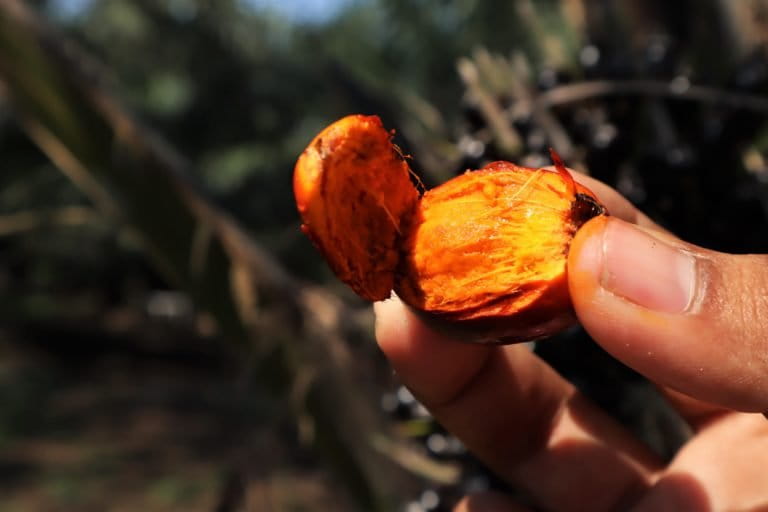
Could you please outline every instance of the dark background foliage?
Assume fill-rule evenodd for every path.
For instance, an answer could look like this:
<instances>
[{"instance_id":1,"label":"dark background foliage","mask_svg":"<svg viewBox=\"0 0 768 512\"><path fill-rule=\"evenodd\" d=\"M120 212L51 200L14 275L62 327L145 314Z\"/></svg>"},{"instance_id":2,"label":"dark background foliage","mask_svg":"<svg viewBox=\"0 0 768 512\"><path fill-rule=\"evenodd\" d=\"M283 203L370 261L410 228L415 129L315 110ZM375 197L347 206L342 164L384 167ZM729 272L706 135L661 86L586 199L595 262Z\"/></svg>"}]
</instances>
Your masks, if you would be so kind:
<instances>
[{"instance_id":1,"label":"dark background foliage","mask_svg":"<svg viewBox=\"0 0 768 512\"><path fill-rule=\"evenodd\" d=\"M313 135L330 122L348 113L376 113L391 127L428 186L497 158L533 165L547 164L546 149L554 146L571 165L613 185L661 224L691 242L730 252L768 252L768 130L767 2L763 0L643 1L522 0L517 2L417 0L376 0L318 3L221 0L40 0L30 3L52 25L57 41L74 40L111 95L185 158L187 178L199 194L231 216L300 289L330 290L319 307L338 297L346 314L333 325L353 359L353 377L365 385L351 390L380 415L390 436L422 459L401 472L408 483L383 509L442 510L462 491L498 484L400 388L371 341L371 316L366 306L335 280L299 230L291 189L292 163ZM367 485L333 470L344 457L317 450L318 412L297 399L324 365L301 359L278 386L268 371L273 353L262 346L299 344L284 322L259 321L250 333L260 349L222 335L222 320L150 256L133 219L103 209L76 179L72 182L26 123L30 110L0 71L0 495L0 510L353 510L365 503ZM602 353L576 328L536 346L538 352L660 452L670 457L687 432L646 382ZM176 215L175 206L151 199L156 176L146 173L143 192L112 187L120 207L160 221ZM281 318L289 303L259 294L256 316ZM344 394L322 402L326 418L348 406ZM8 58L0 67L8 77L27 63ZM71 140L98 140L100 133L73 133Z\"/></svg>"}]
</instances>

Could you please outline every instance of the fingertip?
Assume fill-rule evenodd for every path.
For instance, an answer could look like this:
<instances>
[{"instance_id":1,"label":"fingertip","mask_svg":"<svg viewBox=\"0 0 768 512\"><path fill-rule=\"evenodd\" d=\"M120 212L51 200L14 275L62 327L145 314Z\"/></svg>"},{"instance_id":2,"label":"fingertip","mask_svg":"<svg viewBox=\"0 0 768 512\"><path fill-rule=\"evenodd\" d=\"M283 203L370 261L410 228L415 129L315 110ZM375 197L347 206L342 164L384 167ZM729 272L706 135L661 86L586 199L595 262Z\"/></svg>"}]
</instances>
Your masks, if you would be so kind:
<instances>
[{"instance_id":1,"label":"fingertip","mask_svg":"<svg viewBox=\"0 0 768 512\"><path fill-rule=\"evenodd\" d=\"M427 403L441 403L446 397L451 396L483 365L493 347L483 345L463 343L431 329L397 297L374 304L376 319L375 331L378 344L405 385L409 387L415 395Z\"/></svg>"},{"instance_id":2,"label":"fingertip","mask_svg":"<svg viewBox=\"0 0 768 512\"><path fill-rule=\"evenodd\" d=\"M379 344L389 345L390 340L396 340L399 338L398 333L404 328L403 323L407 321L403 303L395 296L383 301L375 302L373 306L375 317L375 336Z\"/></svg>"},{"instance_id":3,"label":"fingertip","mask_svg":"<svg viewBox=\"0 0 768 512\"><path fill-rule=\"evenodd\" d=\"M413 354L416 340L425 337L419 333L420 327L417 320L413 318L412 314L399 298L393 295L392 297L383 301L374 303L375 321L375 337L380 348L391 362L406 361L419 356Z\"/></svg>"},{"instance_id":4,"label":"fingertip","mask_svg":"<svg viewBox=\"0 0 768 512\"><path fill-rule=\"evenodd\" d=\"M440 345L440 336L428 328L409 307L402 302L397 296L393 295L392 297L380 302L374 303L375 321L375 336L380 347L390 360L395 361L408 360L421 357L421 353L428 349L432 349L435 344Z\"/></svg>"},{"instance_id":5,"label":"fingertip","mask_svg":"<svg viewBox=\"0 0 768 512\"><path fill-rule=\"evenodd\" d=\"M612 217L624 220L640 226L661 231L665 231L661 227L639 210L627 199L615 189L608 185L588 175L569 169L570 173L578 184L583 186L593 193L606 208Z\"/></svg>"},{"instance_id":6,"label":"fingertip","mask_svg":"<svg viewBox=\"0 0 768 512\"><path fill-rule=\"evenodd\" d=\"M456 506L452 512L524 512L528 510L514 501L508 496L504 494L496 492L481 492L465 496Z\"/></svg>"}]
</instances>

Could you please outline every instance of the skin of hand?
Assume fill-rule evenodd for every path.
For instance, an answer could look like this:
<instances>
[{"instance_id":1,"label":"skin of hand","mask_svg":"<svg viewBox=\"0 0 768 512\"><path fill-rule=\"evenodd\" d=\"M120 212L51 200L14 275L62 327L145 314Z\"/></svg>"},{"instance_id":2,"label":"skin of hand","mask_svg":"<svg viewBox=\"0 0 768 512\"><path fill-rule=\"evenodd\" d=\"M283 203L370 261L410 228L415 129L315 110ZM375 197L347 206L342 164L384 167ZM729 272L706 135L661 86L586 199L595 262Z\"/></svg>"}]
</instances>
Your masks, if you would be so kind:
<instances>
[{"instance_id":1,"label":"skin of hand","mask_svg":"<svg viewBox=\"0 0 768 512\"><path fill-rule=\"evenodd\" d=\"M575 178L595 192L612 215L591 220L578 232L570 250L568 264L570 292L580 323L605 350L658 384L696 434L667 465L523 345L494 346L466 344L432 330L396 298L376 304L376 335L380 346L403 381L440 422L485 463L526 497L526 503L515 502L505 495L487 493L466 497L455 509L462 512L543 510L564 511L673 511L768 510L768 420L757 412L768 411L768 257L760 255L727 255L685 243L663 230L607 185L574 172Z\"/></svg>"}]
</instances>

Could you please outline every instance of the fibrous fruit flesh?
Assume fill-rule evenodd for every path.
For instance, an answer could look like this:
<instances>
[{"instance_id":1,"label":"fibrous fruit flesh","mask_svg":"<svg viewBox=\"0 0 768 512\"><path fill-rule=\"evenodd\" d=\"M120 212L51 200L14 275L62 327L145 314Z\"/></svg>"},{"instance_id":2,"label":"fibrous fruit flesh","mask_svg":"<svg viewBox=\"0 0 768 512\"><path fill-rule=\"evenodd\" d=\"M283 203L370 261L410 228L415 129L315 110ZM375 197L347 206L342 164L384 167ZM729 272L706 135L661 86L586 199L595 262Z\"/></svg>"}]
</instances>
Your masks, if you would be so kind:
<instances>
[{"instance_id":1,"label":"fibrous fruit flesh","mask_svg":"<svg viewBox=\"0 0 768 512\"><path fill-rule=\"evenodd\" d=\"M386 299L393 289L401 299L434 325L448 328L473 341L520 342L547 336L575 322L568 291L566 265L569 244L579 227L592 217L606 213L592 193L575 182L555 154L556 171L521 167L508 162L495 162L477 171L467 172L419 196L406 160L376 116L352 115L338 121L319 133L299 158L294 173L294 191L304 230L323 254L336 275L362 297L371 301Z\"/></svg>"}]
</instances>

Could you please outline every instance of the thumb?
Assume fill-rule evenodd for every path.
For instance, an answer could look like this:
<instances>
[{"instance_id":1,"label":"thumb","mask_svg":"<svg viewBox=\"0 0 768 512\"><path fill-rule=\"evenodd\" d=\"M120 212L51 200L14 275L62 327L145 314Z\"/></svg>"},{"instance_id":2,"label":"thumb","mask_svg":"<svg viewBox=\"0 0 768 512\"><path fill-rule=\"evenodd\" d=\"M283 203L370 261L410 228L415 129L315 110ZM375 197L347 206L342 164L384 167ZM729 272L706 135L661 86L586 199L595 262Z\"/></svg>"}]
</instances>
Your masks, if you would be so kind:
<instances>
[{"instance_id":1,"label":"thumb","mask_svg":"<svg viewBox=\"0 0 768 512\"><path fill-rule=\"evenodd\" d=\"M576 313L584 327L601 346L617 358L659 384L665 385L701 400L744 411L768 411L768 257L757 255L730 255L707 250L683 242L663 233L646 230L613 217L601 217L592 220L581 229L573 241L568 260L569 286Z\"/></svg>"}]
</instances>

